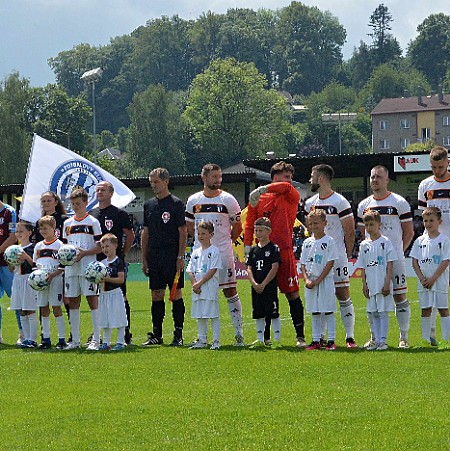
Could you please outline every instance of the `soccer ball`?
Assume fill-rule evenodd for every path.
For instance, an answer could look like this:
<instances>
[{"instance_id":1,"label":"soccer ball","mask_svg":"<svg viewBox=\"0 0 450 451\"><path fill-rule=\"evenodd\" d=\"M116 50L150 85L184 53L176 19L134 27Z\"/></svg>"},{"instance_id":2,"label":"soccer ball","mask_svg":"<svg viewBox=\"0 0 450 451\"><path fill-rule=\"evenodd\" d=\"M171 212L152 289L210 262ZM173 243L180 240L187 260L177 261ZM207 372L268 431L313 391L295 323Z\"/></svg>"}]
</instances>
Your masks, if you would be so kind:
<instances>
[{"instance_id":1,"label":"soccer ball","mask_svg":"<svg viewBox=\"0 0 450 451\"><path fill-rule=\"evenodd\" d=\"M75 263L75 259L78 253L78 251L76 247L70 244L65 244L60 247L57 254L57 257L61 264L65 266L71 266Z\"/></svg>"},{"instance_id":2,"label":"soccer ball","mask_svg":"<svg viewBox=\"0 0 450 451\"><path fill-rule=\"evenodd\" d=\"M103 279L108 273L107 267L102 263L98 261L96 261L88 264L85 271L85 276L88 281L92 283L98 283L102 281Z\"/></svg>"},{"instance_id":3,"label":"soccer ball","mask_svg":"<svg viewBox=\"0 0 450 451\"><path fill-rule=\"evenodd\" d=\"M19 260L19 256L22 251L22 250L21 246L17 245L11 245L6 249L4 253L4 257L7 263L12 266L18 266L22 263Z\"/></svg>"},{"instance_id":4,"label":"soccer ball","mask_svg":"<svg viewBox=\"0 0 450 451\"><path fill-rule=\"evenodd\" d=\"M49 285L46 278L47 278L47 273L46 271L41 269L36 269L38 270L35 270L30 274L28 278L28 282L31 287L32 288L37 291L42 291L46 289Z\"/></svg>"}]
</instances>

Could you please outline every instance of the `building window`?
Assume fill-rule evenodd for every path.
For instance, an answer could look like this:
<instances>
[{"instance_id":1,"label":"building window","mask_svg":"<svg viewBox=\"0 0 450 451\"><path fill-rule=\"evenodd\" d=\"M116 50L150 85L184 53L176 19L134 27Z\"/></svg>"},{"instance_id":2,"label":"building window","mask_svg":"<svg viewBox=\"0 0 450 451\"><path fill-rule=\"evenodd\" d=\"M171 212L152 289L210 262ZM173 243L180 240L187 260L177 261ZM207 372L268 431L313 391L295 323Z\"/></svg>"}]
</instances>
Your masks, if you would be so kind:
<instances>
[{"instance_id":1,"label":"building window","mask_svg":"<svg viewBox=\"0 0 450 451\"><path fill-rule=\"evenodd\" d=\"M450 136L444 136L443 139L443 146L450 146Z\"/></svg>"},{"instance_id":2,"label":"building window","mask_svg":"<svg viewBox=\"0 0 450 451\"><path fill-rule=\"evenodd\" d=\"M401 148L403 149L407 148L410 144L410 138L401 138Z\"/></svg>"},{"instance_id":3,"label":"building window","mask_svg":"<svg viewBox=\"0 0 450 451\"><path fill-rule=\"evenodd\" d=\"M379 121L379 124L380 130L387 130L388 128L388 121L386 120L383 120Z\"/></svg>"},{"instance_id":4,"label":"building window","mask_svg":"<svg viewBox=\"0 0 450 451\"><path fill-rule=\"evenodd\" d=\"M400 122L400 128L403 129L409 129L410 127L410 123L409 119L401 119Z\"/></svg>"},{"instance_id":5,"label":"building window","mask_svg":"<svg viewBox=\"0 0 450 451\"><path fill-rule=\"evenodd\" d=\"M380 140L380 144L379 148L383 150L385 150L390 148L389 141L390 140Z\"/></svg>"},{"instance_id":6,"label":"building window","mask_svg":"<svg viewBox=\"0 0 450 451\"><path fill-rule=\"evenodd\" d=\"M443 119L443 126L450 126L450 116L444 116Z\"/></svg>"}]
</instances>

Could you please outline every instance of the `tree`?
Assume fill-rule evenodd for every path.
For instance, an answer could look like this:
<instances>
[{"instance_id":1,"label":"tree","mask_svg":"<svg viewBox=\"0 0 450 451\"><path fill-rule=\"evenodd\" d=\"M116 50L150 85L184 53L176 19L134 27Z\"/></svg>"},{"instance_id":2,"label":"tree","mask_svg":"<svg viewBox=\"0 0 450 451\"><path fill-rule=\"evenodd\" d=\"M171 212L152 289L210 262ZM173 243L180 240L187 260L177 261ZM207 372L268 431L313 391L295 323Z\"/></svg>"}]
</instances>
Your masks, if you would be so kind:
<instances>
[{"instance_id":1,"label":"tree","mask_svg":"<svg viewBox=\"0 0 450 451\"><path fill-rule=\"evenodd\" d=\"M234 59L215 60L206 71L195 78L190 89L183 115L189 130L196 143L199 152L197 160L204 164L212 159L220 165L230 165L247 158L265 155L266 151L272 151L285 153L284 136L290 126L287 121L288 111L284 97L272 90L267 90L267 79L258 72L254 64L239 62Z\"/></svg>"},{"instance_id":2,"label":"tree","mask_svg":"<svg viewBox=\"0 0 450 451\"><path fill-rule=\"evenodd\" d=\"M128 109L131 121L129 130L130 158L134 168L134 176L148 176L149 168L161 166L166 167L171 173L178 174L185 173L184 155L181 151L180 130L181 108L176 102L176 98L174 93L166 90L162 85L151 86L142 93L136 93Z\"/></svg>"},{"instance_id":3,"label":"tree","mask_svg":"<svg viewBox=\"0 0 450 451\"><path fill-rule=\"evenodd\" d=\"M444 79L447 70L450 66L450 16L441 13L437 14L433 14L426 18L417 28L418 36L409 45L408 54L411 58L412 65L424 74L425 74L432 86L436 88L439 82Z\"/></svg>"}]
</instances>

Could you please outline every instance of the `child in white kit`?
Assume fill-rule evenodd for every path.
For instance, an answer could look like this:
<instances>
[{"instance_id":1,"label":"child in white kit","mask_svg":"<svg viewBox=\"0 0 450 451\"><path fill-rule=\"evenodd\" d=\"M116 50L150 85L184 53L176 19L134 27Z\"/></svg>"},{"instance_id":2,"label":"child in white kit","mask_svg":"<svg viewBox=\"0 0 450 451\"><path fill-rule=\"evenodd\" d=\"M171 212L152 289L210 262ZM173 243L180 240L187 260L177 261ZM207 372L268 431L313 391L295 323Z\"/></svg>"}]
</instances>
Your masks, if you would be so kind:
<instances>
[{"instance_id":1,"label":"child in white kit","mask_svg":"<svg viewBox=\"0 0 450 451\"><path fill-rule=\"evenodd\" d=\"M423 235L417 238L413 245L410 255L413 260L413 268L419 280L418 289L421 312L422 343L420 347L430 347L431 321L431 313L433 307L437 308L441 316L441 324L442 340L438 345L438 349L449 349L450 319L448 305L449 277L450 249L450 239L445 235L439 232L439 227L442 222L440 209L436 207L428 207L422 213L425 230Z\"/></svg>"},{"instance_id":2,"label":"child in white kit","mask_svg":"<svg viewBox=\"0 0 450 451\"><path fill-rule=\"evenodd\" d=\"M378 211L369 209L364 213L363 218L364 225L369 238L361 242L356 267L362 268L363 289L363 293L367 300L367 310L368 316L372 318L373 330L374 338L374 343L366 348L368 350L377 350L382 351L388 349L387 340L389 321L389 317L388 312L394 311L394 303L392 291L392 281L393 261L398 260L391 241L380 233L381 221L380 213Z\"/></svg>"},{"instance_id":3,"label":"child in white kit","mask_svg":"<svg viewBox=\"0 0 450 451\"><path fill-rule=\"evenodd\" d=\"M201 247L193 251L191 258L187 267L187 273L192 284L192 318L196 318L198 323L198 340L190 349L194 349L207 347L207 337L208 319L211 319L211 323L213 336L213 341L210 349L215 350L220 349L220 323L218 298L219 286L219 278L218 269L222 268L220 253L217 247L211 244L211 239L214 234L214 227L212 223L208 221L201 221L197 227L197 236L200 243Z\"/></svg>"},{"instance_id":4,"label":"child in white kit","mask_svg":"<svg viewBox=\"0 0 450 451\"><path fill-rule=\"evenodd\" d=\"M321 317L324 316L328 331L328 339L325 349L331 351L336 349L335 341L336 335L336 321L335 317L336 305L334 290L334 281L333 268L334 262L337 258L337 251L333 238L325 234L324 230L327 223L325 210L320 209L314 209L307 215L308 229L313 235L303 242L300 264L305 284L306 311L312 314L312 343L304 349L309 350L321 350Z\"/></svg>"},{"instance_id":5,"label":"child in white kit","mask_svg":"<svg viewBox=\"0 0 450 451\"><path fill-rule=\"evenodd\" d=\"M125 268L124 261L117 256L116 252L118 244L118 239L114 234L108 233L103 236L100 240L101 248L106 257L102 262L108 269L108 275L105 277L100 285L99 306L99 324L103 331L103 342L100 346L99 350L105 350L120 351L125 349L125 329L128 325L124 297L121 287L125 282ZM111 349L110 345L111 341L112 329L117 329L117 344Z\"/></svg>"},{"instance_id":6,"label":"child in white kit","mask_svg":"<svg viewBox=\"0 0 450 451\"><path fill-rule=\"evenodd\" d=\"M47 215L39 219L38 223L39 233L44 239L36 244L34 251L33 258L37 268L47 270L47 280L50 286L45 290L37 292L37 299L41 312L42 334L43 338L40 349L51 349L50 326L50 307L51 305L57 326L58 340L57 349L61 350L66 347L65 336L65 323L62 310L63 300L63 275L64 270L59 264L57 257L57 252L63 243L56 237L56 221L55 217Z\"/></svg>"}]
</instances>

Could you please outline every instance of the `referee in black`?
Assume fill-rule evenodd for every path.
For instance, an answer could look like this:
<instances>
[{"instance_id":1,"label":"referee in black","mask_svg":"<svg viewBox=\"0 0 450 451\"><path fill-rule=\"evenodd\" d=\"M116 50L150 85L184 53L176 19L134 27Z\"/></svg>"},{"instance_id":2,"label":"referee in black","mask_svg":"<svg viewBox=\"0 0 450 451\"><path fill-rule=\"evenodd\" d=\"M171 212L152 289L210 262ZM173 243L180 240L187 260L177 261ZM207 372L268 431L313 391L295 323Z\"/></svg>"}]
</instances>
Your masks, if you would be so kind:
<instances>
[{"instance_id":1,"label":"referee in black","mask_svg":"<svg viewBox=\"0 0 450 451\"><path fill-rule=\"evenodd\" d=\"M125 256L130 249L134 240L134 233L132 224L129 215L123 210L111 204L114 191L114 186L108 181L102 181L97 184L95 190L99 206L88 212L99 221L101 226L102 234L111 233L115 235L118 239L117 256L125 262ZM130 308L127 297L126 282L120 286L123 292L128 323L125 332L125 344L130 345L132 341L132 335L130 331ZM102 252L97 255L97 260L101 261L107 257ZM127 269L127 262L125 264Z\"/></svg>"},{"instance_id":2,"label":"referee in black","mask_svg":"<svg viewBox=\"0 0 450 451\"><path fill-rule=\"evenodd\" d=\"M149 278L152 301L151 313L152 317L153 331L148 333L148 338L144 346L158 345L163 343L163 336L162 329L165 312L164 296L167 287L171 288L177 272L180 274L175 295L172 304L172 313L174 324L174 336L170 346L183 346L183 331L185 308L181 290L184 286L184 260L187 238L187 229L185 219L185 205L180 199L170 193L169 188L169 172L164 168L156 168L151 171L149 175L150 184L155 196L144 203L144 225L141 237L142 257L142 270Z\"/></svg>"}]
</instances>

